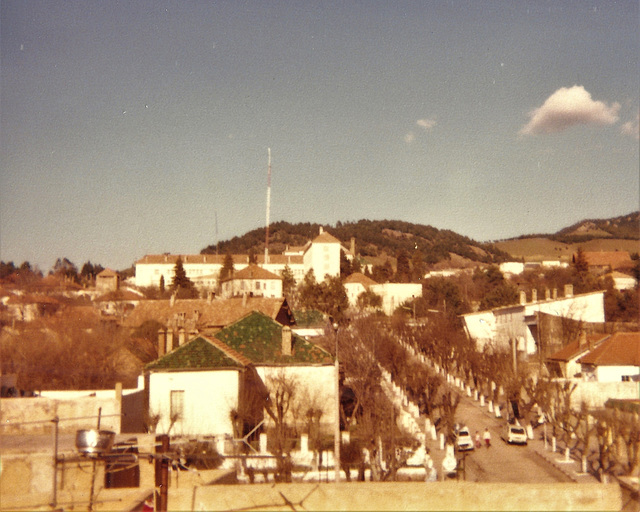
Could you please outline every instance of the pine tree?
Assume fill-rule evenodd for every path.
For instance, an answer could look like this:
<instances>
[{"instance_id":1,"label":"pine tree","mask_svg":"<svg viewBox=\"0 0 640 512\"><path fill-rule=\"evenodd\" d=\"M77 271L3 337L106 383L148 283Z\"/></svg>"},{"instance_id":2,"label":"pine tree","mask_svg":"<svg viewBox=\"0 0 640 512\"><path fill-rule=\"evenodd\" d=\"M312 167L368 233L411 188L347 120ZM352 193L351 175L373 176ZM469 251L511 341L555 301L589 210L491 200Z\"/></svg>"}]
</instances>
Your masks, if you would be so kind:
<instances>
[{"instance_id":1,"label":"pine tree","mask_svg":"<svg viewBox=\"0 0 640 512\"><path fill-rule=\"evenodd\" d=\"M193 284L187 276L183 266L182 258L178 258L174 267L174 274L171 286L172 290L183 289L189 290L193 288Z\"/></svg>"},{"instance_id":2,"label":"pine tree","mask_svg":"<svg viewBox=\"0 0 640 512\"><path fill-rule=\"evenodd\" d=\"M232 255L229 253L227 253L224 258L223 265L220 271L220 280L222 280L233 275L234 271L234 263Z\"/></svg>"},{"instance_id":3,"label":"pine tree","mask_svg":"<svg viewBox=\"0 0 640 512\"><path fill-rule=\"evenodd\" d=\"M160 277L159 286L159 290L160 294L164 294L165 290L165 284L164 275L161 275Z\"/></svg>"}]
</instances>

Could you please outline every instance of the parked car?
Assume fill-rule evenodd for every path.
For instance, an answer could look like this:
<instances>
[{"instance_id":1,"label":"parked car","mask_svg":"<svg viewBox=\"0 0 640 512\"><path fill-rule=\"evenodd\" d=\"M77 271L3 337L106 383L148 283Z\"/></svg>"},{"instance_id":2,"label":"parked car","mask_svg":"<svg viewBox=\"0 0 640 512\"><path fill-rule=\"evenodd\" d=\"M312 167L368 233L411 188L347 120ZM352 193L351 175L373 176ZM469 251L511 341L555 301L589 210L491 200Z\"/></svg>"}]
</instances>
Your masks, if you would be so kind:
<instances>
[{"instance_id":1,"label":"parked car","mask_svg":"<svg viewBox=\"0 0 640 512\"><path fill-rule=\"evenodd\" d=\"M511 425L511 424L507 426L506 440L508 444L518 444L527 445L527 434L525 430L522 426L518 425Z\"/></svg>"},{"instance_id":2,"label":"parked car","mask_svg":"<svg viewBox=\"0 0 640 512\"><path fill-rule=\"evenodd\" d=\"M463 427L458 430L456 438L456 444L459 451L472 450L474 449L474 443L469 431L468 427Z\"/></svg>"}]
</instances>

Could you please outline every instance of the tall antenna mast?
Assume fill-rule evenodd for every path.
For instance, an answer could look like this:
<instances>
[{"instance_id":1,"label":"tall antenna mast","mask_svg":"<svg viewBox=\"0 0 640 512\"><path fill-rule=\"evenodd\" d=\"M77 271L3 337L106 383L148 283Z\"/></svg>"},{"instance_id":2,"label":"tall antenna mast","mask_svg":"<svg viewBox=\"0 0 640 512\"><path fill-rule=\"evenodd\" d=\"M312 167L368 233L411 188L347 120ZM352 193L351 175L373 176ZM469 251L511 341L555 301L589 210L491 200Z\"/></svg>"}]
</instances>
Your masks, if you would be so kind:
<instances>
[{"instance_id":1,"label":"tall antenna mast","mask_svg":"<svg viewBox=\"0 0 640 512\"><path fill-rule=\"evenodd\" d=\"M218 226L217 209L215 212L215 231L216 251L216 255L218 255L218 247L219 243L218 234Z\"/></svg>"},{"instance_id":2,"label":"tall antenna mast","mask_svg":"<svg viewBox=\"0 0 640 512\"><path fill-rule=\"evenodd\" d=\"M266 214L266 226L265 249L265 264L269 264L269 255L268 251L269 239L270 210L271 183L271 151L268 147L268 174L267 191Z\"/></svg>"}]
</instances>

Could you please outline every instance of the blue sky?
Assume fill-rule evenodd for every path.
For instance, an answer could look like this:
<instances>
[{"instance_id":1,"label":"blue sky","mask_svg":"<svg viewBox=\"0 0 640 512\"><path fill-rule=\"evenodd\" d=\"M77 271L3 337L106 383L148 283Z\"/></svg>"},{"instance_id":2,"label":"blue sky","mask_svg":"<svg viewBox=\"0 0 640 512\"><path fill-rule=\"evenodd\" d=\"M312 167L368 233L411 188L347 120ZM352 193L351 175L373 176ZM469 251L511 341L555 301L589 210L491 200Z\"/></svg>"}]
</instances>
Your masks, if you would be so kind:
<instances>
[{"instance_id":1,"label":"blue sky","mask_svg":"<svg viewBox=\"0 0 640 512\"><path fill-rule=\"evenodd\" d=\"M217 239L225 240L265 224L268 147L272 152L271 221L335 223L363 219L396 219L445 228L482 241L557 230L581 219L618 216L639 209L639 9L637 1L344 1L208 1L204 2L5 0L0 5L1 86L0 91L0 259L17 263L27 260L48 271L58 257L67 257L80 266L87 260L117 269L126 268L146 253L196 253Z\"/></svg>"}]
</instances>

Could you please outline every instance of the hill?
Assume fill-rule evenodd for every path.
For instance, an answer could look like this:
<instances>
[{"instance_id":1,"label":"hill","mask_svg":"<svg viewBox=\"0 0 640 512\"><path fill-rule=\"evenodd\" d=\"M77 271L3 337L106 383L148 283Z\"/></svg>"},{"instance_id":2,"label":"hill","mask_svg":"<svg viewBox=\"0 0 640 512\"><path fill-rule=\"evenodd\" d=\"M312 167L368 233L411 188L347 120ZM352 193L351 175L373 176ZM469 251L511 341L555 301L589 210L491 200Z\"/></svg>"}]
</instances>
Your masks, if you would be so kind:
<instances>
[{"instance_id":1,"label":"hill","mask_svg":"<svg viewBox=\"0 0 640 512\"><path fill-rule=\"evenodd\" d=\"M372 260L394 259L401 250L408 252L411 257L417 249L422 254L424 262L434 265L440 262L455 266L463 266L470 262L497 263L510 259L509 255L492 244L480 243L449 230L440 230L433 227L401 221L387 220L378 221L360 220L356 222L338 222L335 226L312 223L291 224L283 221L273 223L270 228L269 251L274 254L282 253L289 246L301 246L318 235L321 226L341 241L345 247L349 247L353 237L359 255ZM258 253L264 252L265 228L258 228L243 235L218 243L218 253L247 253L251 251ZM202 255L216 253L216 245L210 245L201 251Z\"/></svg>"},{"instance_id":2,"label":"hill","mask_svg":"<svg viewBox=\"0 0 640 512\"><path fill-rule=\"evenodd\" d=\"M523 259L530 261L552 260L569 262L579 246L586 251L627 251L632 254L640 252L640 212L634 212L627 215L608 219L587 219L562 229L553 234L543 235L524 235L517 238L495 242L497 247L517 259Z\"/></svg>"}]
</instances>

